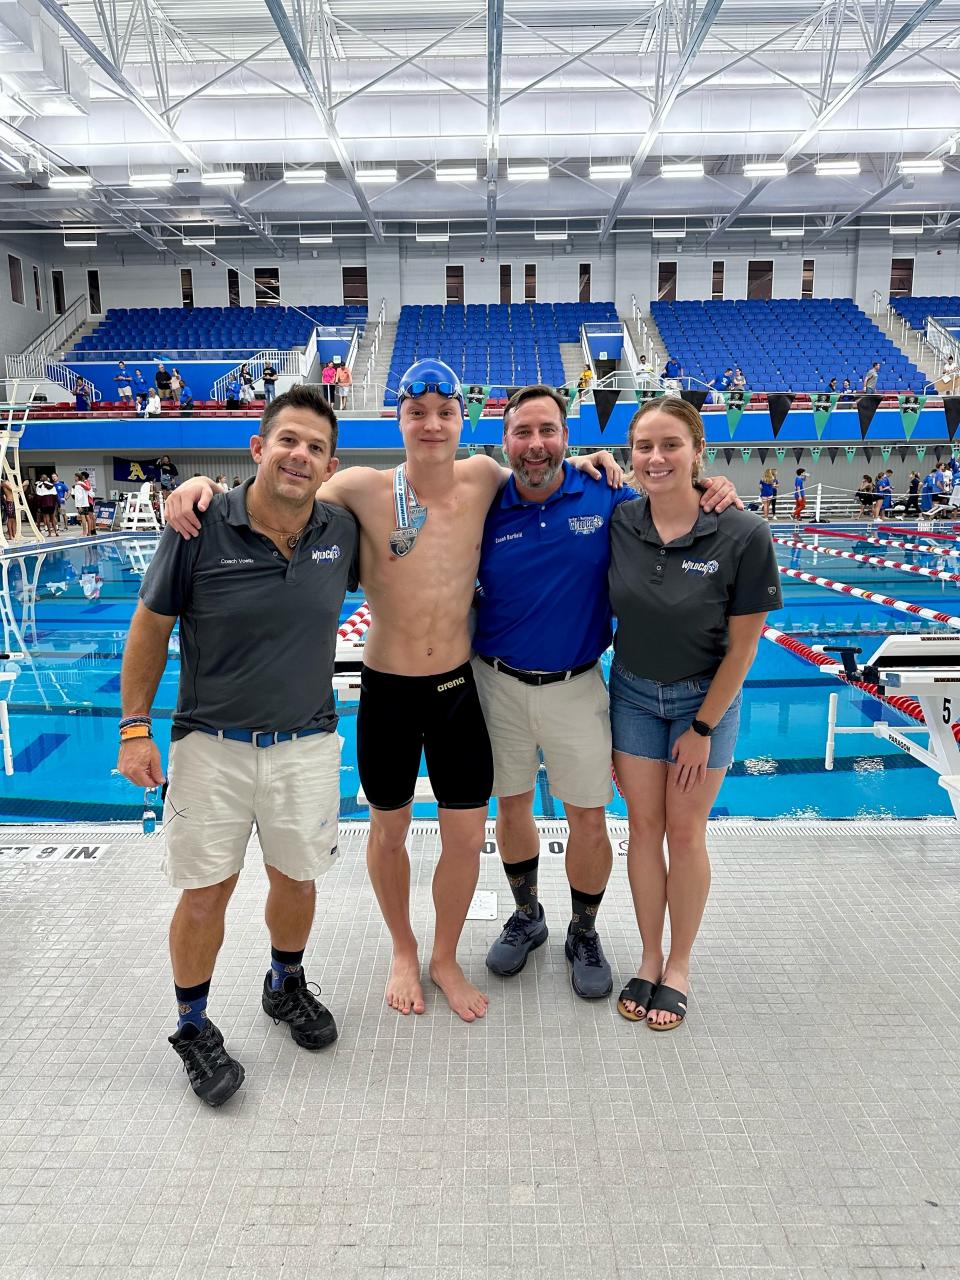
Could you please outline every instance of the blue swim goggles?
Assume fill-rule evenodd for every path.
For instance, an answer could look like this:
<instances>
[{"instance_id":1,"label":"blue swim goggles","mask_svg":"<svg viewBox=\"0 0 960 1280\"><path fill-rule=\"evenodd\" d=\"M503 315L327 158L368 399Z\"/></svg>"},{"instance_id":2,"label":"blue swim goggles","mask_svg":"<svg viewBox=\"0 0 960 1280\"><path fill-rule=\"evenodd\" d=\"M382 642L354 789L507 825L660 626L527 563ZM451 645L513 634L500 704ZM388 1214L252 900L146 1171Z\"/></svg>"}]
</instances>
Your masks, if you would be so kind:
<instances>
[{"instance_id":1,"label":"blue swim goggles","mask_svg":"<svg viewBox=\"0 0 960 1280\"><path fill-rule=\"evenodd\" d=\"M429 382L416 380L403 387L401 393L402 397L411 397L416 398L428 393L435 393L447 398L460 398L461 394L460 385L444 381L440 382Z\"/></svg>"}]
</instances>

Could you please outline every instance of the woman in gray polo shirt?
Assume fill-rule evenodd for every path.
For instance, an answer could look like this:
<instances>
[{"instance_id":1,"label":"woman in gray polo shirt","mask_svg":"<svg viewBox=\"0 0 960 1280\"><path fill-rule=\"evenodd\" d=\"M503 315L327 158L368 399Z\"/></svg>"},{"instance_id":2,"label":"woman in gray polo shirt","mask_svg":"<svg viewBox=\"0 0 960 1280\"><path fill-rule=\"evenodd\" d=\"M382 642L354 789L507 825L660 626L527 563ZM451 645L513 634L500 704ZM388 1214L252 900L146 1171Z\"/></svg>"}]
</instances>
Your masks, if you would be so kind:
<instances>
[{"instance_id":1,"label":"woman in gray polo shirt","mask_svg":"<svg viewBox=\"0 0 960 1280\"><path fill-rule=\"evenodd\" d=\"M698 483L704 448L704 428L698 411L681 399L668 397L647 403L633 418L628 436L636 482L646 496L619 505L611 521L610 598L618 621L609 686L615 767L629 815L628 873L644 950L639 973L622 989L617 1008L624 1017L662 1031L678 1027L686 1014L690 957L709 891L710 867L706 846L706 822L732 757L737 735L742 684L754 658L767 611L782 606L779 572L768 526L760 517L731 507L719 514L701 511ZM664 964L662 938L666 911L670 910L671 948ZM662 852L666 836L669 872Z\"/></svg>"}]
</instances>

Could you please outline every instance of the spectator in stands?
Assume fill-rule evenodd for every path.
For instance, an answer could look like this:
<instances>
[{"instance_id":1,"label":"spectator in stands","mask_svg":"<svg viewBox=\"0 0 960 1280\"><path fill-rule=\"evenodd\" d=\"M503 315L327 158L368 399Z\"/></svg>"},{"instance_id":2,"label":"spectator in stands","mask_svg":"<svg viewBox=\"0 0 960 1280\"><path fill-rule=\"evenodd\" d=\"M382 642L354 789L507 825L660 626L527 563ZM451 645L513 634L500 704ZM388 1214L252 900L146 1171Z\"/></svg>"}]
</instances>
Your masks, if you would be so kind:
<instances>
[{"instance_id":1,"label":"spectator in stands","mask_svg":"<svg viewBox=\"0 0 960 1280\"><path fill-rule=\"evenodd\" d=\"M794 483L795 493L795 504L793 512L793 520L798 522L806 505L805 490L806 471L802 466L796 470Z\"/></svg>"},{"instance_id":2,"label":"spectator in stands","mask_svg":"<svg viewBox=\"0 0 960 1280\"><path fill-rule=\"evenodd\" d=\"M772 514L771 508L776 494L776 482L775 472L771 467L763 472L760 483L759 494L761 500L763 517L769 520Z\"/></svg>"},{"instance_id":3,"label":"spectator in stands","mask_svg":"<svg viewBox=\"0 0 960 1280\"><path fill-rule=\"evenodd\" d=\"M855 497L860 506L860 513L862 517L872 518L877 500L873 478L868 474L864 474L861 479L861 484L856 493Z\"/></svg>"},{"instance_id":4,"label":"spectator in stands","mask_svg":"<svg viewBox=\"0 0 960 1280\"><path fill-rule=\"evenodd\" d=\"M170 373L170 381L171 399L179 403L180 392L184 384L184 380L178 369L175 366Z\"/></svg>"},{"instance_id":5,"label":"spectator in stands","mask_svg":"<svg viewBox=\"0 0 960 1280\"><path fill-rule=\"evenodd\" d=\"M89 474L83 471L75 473L75 482L73 488L73 495L81 536L96 536L91 486L89 480Z\"/></svg>"},{"instance_id":6,"label":"spectator in stands","mask_svg":"<svg viewBox=\"0 0 960 1280\"><path fill-rule=\"evenodd\" d=\"M180 411L183 416L191 416L194 408L194 402L191 389L185 382L180 391L179 401Z\"/></svg>"},{"instance_id":7,"label":"spectator in stands","mask_svg":"<svg viewBox=\"0 0 960 1280\"><path fill-rule=\"evenodd\" d=\"M172 386L172 376L165 368L164 363L159 363L155 377L155 383L160 399L173 399Z\"/></svg>"},{"instance_id":8,"label":"spectator in stands","mask_svg":"<svg viewBox=\"0 0 960 1280\"><path fill-rule=\"evenodd\" d=\"M239 399L243 405L248 406L255 400L256 394L253 376L250 372L249 365L245 363L239 368L238 379L240 386Z\"/></svg>"},{"instance_id":9,"label":"spectator in stands","mask_svg":"<svg viewBox=\"0 0 960 1280\"><path fill-rule=\"evenodd\" d=\"M908 483L908 492L904 512L905 517L912 512L920 515L919 495L921 479L918 471L911 471Z\"/></svg>"},{"instance_id":10,"label":"spectator in stands","mask_svg":"<svg viewBox=\"0 0 960 1280\"><path fill-rule=\"evenodd\" d=\"M148 393L148 397L144 409L144 416L159 416L162 412L162 402L157 388L151 387Z\"/></svg>"},{"instance_id":11,"label":"spectator in stands","mask_svg":"<svg viewBox=\"0 0 960 1280\"><path fill-rule=\"evenodd\" d=\"M162 491L173 491L179 483L179 471L168 455L162 455L158 460L156 465L159 473L159 481Z\"/></svg>"},{"instance_id":12,"label":"spectator in stands","mask_svg":"<svg viewBox=\"0 0 960 1280\"><path fill-rule=\"evenodd\" d=\"M13 541L16 536L16 508L12 485L4 479L0 484L0 513L4 522L7 541Z\"/></svg>"},{"instance_id":13,"label":"spectator in stands","mask_svg":"<svg viewBox=\"0 0 960 1280\"><path fill-rule=\"evenodd\" d=\"M131 380L127 373L124 360L118 361L118 372L113 379L117 384L117 393L121 401L133 398L133 394Z\"/></svg>"},{"instance_id":14,"label":"spectator in stands","mask_svg":"<svg viewBox=\"0 0 960 1280\"><path fill-rule=\"evenodd\" d=\"M838 394L839 390L838 385L838 381L836 377L832 377L828 382L826 390L828 394L832 395L834 394Z\"/></svg>"},{"instance_id":15,"label":"spectator in stands","mask_svg":"<svg viewBox=\"0 0 960 1280\"><path fill-rule=\"evenodd\" d=\"M85 412L89 410L89 391L85 382L82 376L78 376L74 385L75 407L77 412Z\"/></svg>"},{"instance_id":16,"label":"spectator in stands","mask_svg":"<svg viewBox=\"0 0 960 1280\"><path fill-rule=\"evenodd\" d=\"M324 364L321 374L321 391L326 398L332 405L334 397L334 388L336 381L336 369L331 359Z\"/></svg>"},{"instance_id":17,"label":"spectator in stands","mask_svg":"<svg viewBox=\"0 0 960 1280\"><path fill-rule=\"evenodd\" d=\"M586 363L579 377L577 386L578 392L582 395L589 389L594 376L593 371Z\"/></svg>"},{"instance_id":18,"label":"spectator in stands","mask_svg":"<svg viewBox=\"0 0 960 1280\"><path fill-rule=\"evenodd\" d=\"M338 410L342 412L346 409L350 394L350 390L353 381L351 372L345 363L341 363L336 371L336 386L339 399Z\"/></svg>"},{"instance_id":19,"label":"spectator in stands","mask_svg":"<svg viewBox=\"0 0 960 1280\"><path fill-rule=\"evenodd\" d=\"M707 385L714 390L711 399L711 403L724 403L724 393L730 391L733 385L733 366L727 366L722 373L717 374Z\"/></svg>"},{"instance_id":20,"label":"spectator in stands","mask_svg":"<svg viewBox=\"0 0 960 1280\"><path fill-rule=\"evenodd\" d=\"M268 405L272 402L276 393L277 372L274 366L268 362L264 367L263 371L264 397L265 404Z\"/></svg>"},{"instance_id":21,"label":"spectator in stands","mask_svg":"<svg viewBox=\"0 0 960 1280\"><path fill-rule=\"evenodd\" d=\"M661 376L662 385L669 390L679 390L680 386L680 378L682 377L683 371L681 364L673 357L668 355Z\"/></svg>"},{"instance_id":22,"label":"spectator in stands","mask_svg":"<svg viewBox=\"0 0 960 1280\"><path fill-rule=\"evenodd\" d=\"M240 405L240 383L237 375L231 375L226 384L225 391L225 406L227 410L233 411L239 409Z\"/></svg>"},{"instance_id":23,"label":"spectator in stands","mask_svg":"<svg viewBox=\"0 0 960 1280\"><path fill-rule=\"evenodd\" d=\"M863 377L863 392L867 394L875 394L877 390L880 367L880 362L874 362L866 372Z\"/></svg>"},{"instance_id":24,"label":"spectator in stands","mask_svg":"<svg viewBox=\"0 0 960 1280\"><path fill-rule=\"evenodd\" d=\"M48 474L42 474L39 479L36 486L38 509L41 530L45 530L49 536L58 536L57 522L56 517L57 501L56 490Z\"/></svg>"},{"instance_id":25,"label":"spectator in stands","mask_svg":"<svg viewBox=\"0 0 960 1280\"><path fill-rule=\"evenodd\" d=\"M952 355L948 355L936 384L942 394L955 394L958 376L960 378L960 371Z\"/></svg>"},{"instance_id":26,"label":"spectator in stands","mask_svg":"<svg viewBox=\"0 0 960 1280\"><path fill-rule=\"evenodd\" d=\"M61 480L57 472L52 472L51 479L54 485L57 496L58 507L57 514L59 524L66 528L66 521L65 504L67 495L69 491L67 484Z\"/></svg>"},{"instance_id":27,"label":"spectator in stands","mask_svg":"<svg viewBox=\"0 0 960 1280\"><path fill-rule=\"evenodd\" d=\"M855 395L849 379L845 378L842 386L839 403L852 403L855 399Z\"/></svg>"},{"instance_id":28,"label":"spectator in stands","mask_svg":"<svg viewBox=\"0 0 960 1280\"><path fill-rule=\"evenodd\" d=\"M148 385L140 369L136 369L133 381L133 388L138 412L142 412L148 397Z\"/></svg>"}]
</instances>

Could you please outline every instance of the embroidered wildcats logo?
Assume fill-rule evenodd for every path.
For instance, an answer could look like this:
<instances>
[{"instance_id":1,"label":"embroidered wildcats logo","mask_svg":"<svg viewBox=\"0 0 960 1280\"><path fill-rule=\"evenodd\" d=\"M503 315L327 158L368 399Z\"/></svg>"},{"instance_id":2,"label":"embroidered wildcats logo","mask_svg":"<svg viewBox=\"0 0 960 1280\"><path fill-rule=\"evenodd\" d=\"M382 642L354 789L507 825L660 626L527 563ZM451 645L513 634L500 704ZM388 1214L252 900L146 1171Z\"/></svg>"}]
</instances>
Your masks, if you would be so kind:
<instances>
[{"instance_id":1,"label":"embroidered wildcats logo","mask_svg":"<svg viewBox=\"0 0 960 1280\"><path fill-rule=\"evenodd\" d=\"M704 577L718 572L720 566L717 560L712 560L705 562L684 559L682 563L682 571L689 573L697 573Z\"/></svg>"},{"instance_id":2,"label":"embroidered wildcats logo","mask_svg":"<svg viewBox=\"0 0 960 1280\"><path fill-rule=\"evenodd\" d=\"M314 549L311 553L311 557L316 564L325 561L334 561L340 558L341 552L339 545L335 544L327 548L319 549Z\"/></svg>"},{"instance_id":3,"label":"embroidered wildcats logo","mask_svg":"<svg viewBox=\"0 0 960 1280\"><path fill-rule=\"evenodd\" d=\"M571 531L575 534L589 535L603 527L604 521L603 517L599 515L585 516L569 517L568 522Z\"/></svg>"}]
</instances>

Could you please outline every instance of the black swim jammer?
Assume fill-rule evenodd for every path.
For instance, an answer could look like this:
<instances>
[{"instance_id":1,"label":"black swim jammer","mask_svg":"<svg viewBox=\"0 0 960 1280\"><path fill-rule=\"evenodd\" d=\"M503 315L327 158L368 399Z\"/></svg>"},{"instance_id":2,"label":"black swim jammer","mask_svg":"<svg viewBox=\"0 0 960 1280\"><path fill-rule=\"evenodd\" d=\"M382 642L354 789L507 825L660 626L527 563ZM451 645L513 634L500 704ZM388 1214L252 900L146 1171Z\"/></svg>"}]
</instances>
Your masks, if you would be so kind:
<instances>
[{"instance_id":1,"label":"black swim jammer","mask_svg":"<svg viewBox=\"0 0 960 1280\"><path fill-rule=\"evenodd\" d=\"M400 676L363 667L357 722L357 756L360 781L370 808L394 811L412 803L422 750L425 756L428 773L438 807L453 809L486 808L491 795L493 780L492 751L470 663L452 671L432 676Z\"/></svg>"}]
</instances>

